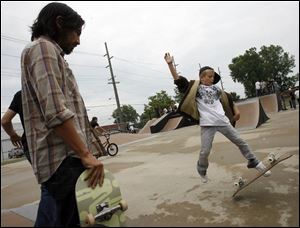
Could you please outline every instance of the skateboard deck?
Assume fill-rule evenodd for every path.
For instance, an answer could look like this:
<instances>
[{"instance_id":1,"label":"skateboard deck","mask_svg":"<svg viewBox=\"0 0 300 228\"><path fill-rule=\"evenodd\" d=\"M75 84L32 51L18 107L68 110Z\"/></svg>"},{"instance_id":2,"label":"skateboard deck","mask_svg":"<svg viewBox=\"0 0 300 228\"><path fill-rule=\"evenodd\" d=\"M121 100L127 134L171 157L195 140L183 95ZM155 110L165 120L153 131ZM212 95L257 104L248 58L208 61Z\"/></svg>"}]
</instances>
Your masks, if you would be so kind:
<instances>
[{"instance_id":1,"label":"skateboard deck","mask_svg":"<svg viewBox=\"0 0 300 228\"><path fill-rule=\"evenodd\" d=\"M289 158L294 155L294 152L282 152L280 153L271 153L262 161L266 167L266 171L265 169L264 172L259 172L254 168L250 169L252 170L247 170L247 171L243 176L239 177L237 181L233 183L235 187L236 188L232 196L232 197L236 196L239 192L255 181L262 176L269 170L279 163ZM267 178L271 178L269 177L264 177Z\"/></svg>"},{"instance_id":2,"label":"skateboard deck","mask_svg":"<svg viewBox=\"0 0 300 228\"><path fill-rule=\"evenodd\" d=\"M122 198L120 188L117 182L112 173L108 170L104 168L105 176L104 181L101 187L98 185L93 189L87 186L88 182L84 180L88 174L89 170L85 170L79 177L77 181L75 189L76 195L76 199L80 221L80 224L82 227L87 226L111 226L115 227L120 226L125 226L125 215L124 211L127 210L127 204Z\"/></svg>"}]
</instances>

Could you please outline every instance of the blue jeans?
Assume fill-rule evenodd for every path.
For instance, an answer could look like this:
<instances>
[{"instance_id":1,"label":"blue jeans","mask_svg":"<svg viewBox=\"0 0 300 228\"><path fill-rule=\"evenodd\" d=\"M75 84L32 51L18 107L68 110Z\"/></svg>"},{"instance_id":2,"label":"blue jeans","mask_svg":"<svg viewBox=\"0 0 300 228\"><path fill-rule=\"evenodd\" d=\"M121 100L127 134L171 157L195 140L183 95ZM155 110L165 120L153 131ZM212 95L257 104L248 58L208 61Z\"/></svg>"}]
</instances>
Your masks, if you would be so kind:
<instances>
[{"instance_id":1,"label":"blue jeans","mask_svg":"<svg viewBox=\"0 0 300 228\"><path fill-rule=\"evenodd\" d=\"M67 157L62 163L57 170L51 177L50 179L45 182L41 184L41 199L39 205L35 227L45 226L50 227L59 227L80 226L75 195L75 188L76 182L81 173L86 169L82 164L80 159L71 157Z\"/></svg>"},{"instance_id":2,"label":"blue jeans","mask_svg":"<svg viewBox=\"0 0 300 228\"><path fill-rule=\"evenodd\" d=\"M224 135L226 137L233 143L238 147L241 153L248 161L254 159L253 163L258 163L258 161L255 156L252 152L249 146L240 136L237 130L230 124L229 124L225 126L201 126L201 148L199 156L199 159L197 163L197 169L199 174L201 175L205 174L209 164L208 158L211 150L214 137L217 131Z\"/></svg>"}]
</instances>

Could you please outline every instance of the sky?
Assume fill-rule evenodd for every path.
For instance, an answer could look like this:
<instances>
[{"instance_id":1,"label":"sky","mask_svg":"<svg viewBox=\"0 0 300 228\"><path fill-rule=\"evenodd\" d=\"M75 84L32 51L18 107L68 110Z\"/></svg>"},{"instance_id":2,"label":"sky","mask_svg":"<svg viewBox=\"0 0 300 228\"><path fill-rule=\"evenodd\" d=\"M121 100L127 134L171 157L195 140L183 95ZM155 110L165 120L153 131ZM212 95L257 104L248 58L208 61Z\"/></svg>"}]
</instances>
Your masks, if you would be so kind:
<instances>
[{"instance_id":1,"label":"sky","mask_svg":"<svg viewBox=\"0 0 300 228\"><path fill-rule=\"evenodd\" d=\"M108 84L111 78L104 43L107 43L114 73L121 105L132 105L140 115L143 111L144 105L149 103L148 98L164 89L173 98L175 87L170 73L163 57L167 51L173 56L179 73L191 80L198 79L199 66L211 66L221 74L224 89L228 92L236 92L241 98L245 97L243 85L232 80L228 66L234 57L244 54L246 50L254 47L259 51L262 46L278 45L282 47L284 51L294 56L296 66L290 76L299 72L299 1L253 2L234 2L176 1L172 2L154 1L128 2L108 1L94 2L85 1L69 2L59 1L67 4L77 12L86 22L81 35L80 44L66 58L75 76L90 119L94 116L98 117L100 125L112 124L114 120L111 116L113 111L117 108L112 84ZM21 89L21 83L20 56L23 49L30 40L31 33L29 28L33 23L41 9L50 2L46 1L23 2L11 2L1 1L1 117L9 106L15 92ZM19 122L19 118L15 118L14 122ZM220 81L217 85L221 87Z\"/></svg>"}]
</instances>

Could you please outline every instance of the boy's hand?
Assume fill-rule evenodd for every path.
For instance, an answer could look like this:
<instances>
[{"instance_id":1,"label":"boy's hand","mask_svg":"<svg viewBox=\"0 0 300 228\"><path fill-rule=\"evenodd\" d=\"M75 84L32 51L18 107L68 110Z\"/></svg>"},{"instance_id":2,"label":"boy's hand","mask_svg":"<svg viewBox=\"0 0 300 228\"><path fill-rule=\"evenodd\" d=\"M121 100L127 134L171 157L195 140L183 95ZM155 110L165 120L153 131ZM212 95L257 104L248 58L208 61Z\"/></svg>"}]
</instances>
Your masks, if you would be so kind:
<instances>
[{"instance_id":1,"label":"boy's hand","mask_svg":"<svg viewBox=\"0 0 300 228\"><path fill-rule=\"evenodd\" d=\"M171 57L169 53L165 53L165 54L164 58L167 63L167 64L171 64L173 61L173 57Z\"/></svg>"},{"instance_id":2,"label":"boy's hand","mask_svg":"<svg viewBox=\"0 0 300 228\"><path fill-rule=\"evenodd\" d=\"M169 56L171 55L169 53L165 53L165 54L164 58L168 65L170 71L174 80L178 80L179 79L179 75L177 73L174 65L173 64L173 56Z\"/></svg>"}]
</instances>

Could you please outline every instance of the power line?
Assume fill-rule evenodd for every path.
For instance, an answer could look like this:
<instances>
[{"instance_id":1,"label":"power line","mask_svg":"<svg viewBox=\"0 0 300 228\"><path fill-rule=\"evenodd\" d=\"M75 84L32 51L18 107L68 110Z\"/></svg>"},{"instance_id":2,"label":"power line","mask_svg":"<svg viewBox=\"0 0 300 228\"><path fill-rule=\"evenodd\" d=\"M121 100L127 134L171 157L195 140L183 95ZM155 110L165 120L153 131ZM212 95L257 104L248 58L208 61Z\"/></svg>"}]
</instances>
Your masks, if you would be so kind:
<instances>
[{"instance_id":1,"label":"power line","mask_svg":"<svg viewBox=\"0 0 300 228\"><path fill-rule=\"evenodd\" d=\"M19 58L21 57L19 56L14 55L3 53L1 53L1 55L10 57Z\"/></svg>"},{"instance_id":2,"label":"power line","mask_svg":"<svg viewBox=\"0 0 300 228\"><path fill-rule=\"evenodd\" d=\"M5 40L12 41L12 42L23 43L21 44L26 43L26 44L30 42L32 41L29 41L23 39L17 38L10 36L6 36L8 35L1 34L1 38ZM79 54L88 55L102 57L103 55L96 53L89 52L83 51L75 51L72 53Z\"/></svg>"},{"instance_id":3,"label":"power line","mask_svg":"<svg viewBox=\"0 0 300 228\"><path fill-rule=\"evenodd\" d=\"M150 75L139 74L126 71L116 69L116 71L121 72L128 74L134 75L141 76L145 78L145 77L149 77L149 76ZM167 79L165 78L159 78L162 79ZM150 76L150 77L154 78L155 77Z\"/></svg>"},{"instance_id":4,"label":"power line","mask_svg":"<svg viewBox=\"0 0 300 228\"><path fill-rule=\"evenodd\" d=\"M18 70L16 71L20 72L22 71L15 69L17 68L1 68L1 72L2 70L7 71L14 70L12 71Z\"/></svg>"},{"instance_id":5,"label":"power line","mask_svg":"<svg viewBox=\"0 0 300 228\"><path fill-rule=\"evenodd\" d=\"M2 34L1 35L1 39L3 39L9 41L15 42L16 43L27 44L31 41L25 40L18 38L13 37Z\"/></svg>"},{"instance_id":6,"label":"power line","mask_svg":"<svg viewBox=\"0 0 300 228\"><path fill-rule=\"evenodd\" d=\"M103 55L95 53L80 51L75 51L72 53L77 54L81 54L94 56L103 57Z\"/></svg>"},{"instance_id":7,"label":"power line","mask_svg":"<svg viewBox=\"0 0 300 228\"><path fill-rule=\"evenodd\" d=\"M162 73L166 73L159 70L144 66L141 66L141 64L150 65L157 65L159 64L144 63L137 63L133 61L128 60L116 57L115 56L116 60L127 62L138 66L141 67L157 72Z\"/></svg>"},{"instance_id":8,"label":"power line","mask_svg":"<svg viewBox=\"0 0 300 228\"><path fill-rule=\"evenodd\" d=\"M88 65L79 64L69 63L69 65L76 66L86 67L97 68L106 68L102 66Z\"/></svg>"},{"instance_id":9,"label":"power line","mask_svg":"<svg viewBox=\"0 0 300 228\"><path fill-rule=\"evenodd\" d=\"M117 59L121 61L123 61L137 64L152 65L159 65L161 64L157 64L144 62L137 61L125 59L124 58L114 57Z\"/></svg>"},{"instance_id":10,"label":"power line","mask_svg":"<svg viewBox=\"0 0 300 228\"><path fill-rule=\"evenodd\" d=\"M3 73L1 73L1 76L9 77L20 78L22 78L20 76L7 74Z\"/></svg>"},{"instance_id":11,"label":"power line","mask_svg":"<svg viewBox=\"0 0 300 228\"><path fill-rule=\"evenodd\" d=\"M88 65L81 64L69 63L69 65L76 66L86 67L99 68L106 68L102 66ZM1 55L11 57L17 58L21 58L22 57L14 55L3 53L1 53Z\"/></svg>"}]
</instances>

